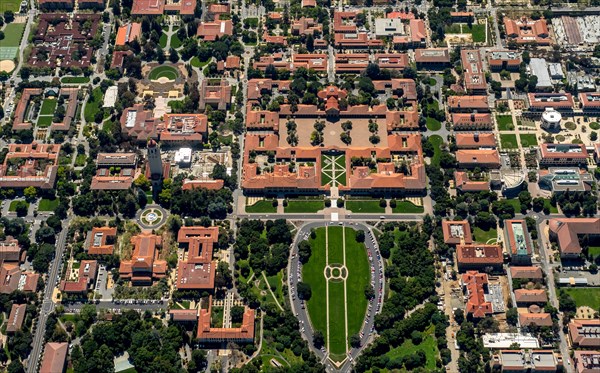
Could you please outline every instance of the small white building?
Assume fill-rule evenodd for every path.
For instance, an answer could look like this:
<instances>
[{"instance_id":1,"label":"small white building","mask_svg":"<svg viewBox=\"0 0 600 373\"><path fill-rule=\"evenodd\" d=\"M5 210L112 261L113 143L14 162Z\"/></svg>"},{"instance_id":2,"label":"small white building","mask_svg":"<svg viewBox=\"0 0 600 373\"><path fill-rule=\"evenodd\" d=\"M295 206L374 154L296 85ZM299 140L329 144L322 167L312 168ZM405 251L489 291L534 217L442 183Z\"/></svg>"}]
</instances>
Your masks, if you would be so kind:
<instances>
[{"instance_id":1,"label":"small white building","mask_svg":"<svg viewBox=\"0 0 600 373\"><path fill-rule=\"evenodd\" d=\"M556 131L561 129L560 123L562 119L562 115L557 111L552 108L546 108L542 115L541 127L549 131Z\"/></svg>"}]
</instances>

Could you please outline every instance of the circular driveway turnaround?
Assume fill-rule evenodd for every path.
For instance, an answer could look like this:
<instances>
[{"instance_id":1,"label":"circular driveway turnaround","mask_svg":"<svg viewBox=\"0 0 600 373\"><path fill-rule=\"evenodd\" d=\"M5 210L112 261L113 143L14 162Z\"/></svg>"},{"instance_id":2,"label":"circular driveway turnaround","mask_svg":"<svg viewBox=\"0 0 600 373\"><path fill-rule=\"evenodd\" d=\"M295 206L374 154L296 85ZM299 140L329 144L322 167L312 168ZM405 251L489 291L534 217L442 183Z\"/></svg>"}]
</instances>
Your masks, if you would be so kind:
<instances>
[{"instance_id":1,"label":"circular driveway turnaround","mask_svg":"<svg viewBox=\"0 0 600 373\"><path fill-rule=\"evenodd\" d=\"M159 227L165 223L168 215L167 211L158 205L147 205L145 209L138 212L136 216L136 221L139 226L144 229L155 229Z\"/></svg>"},{"instance_id":2,"label":"circular driveway turnaround","mask_svg":"<svg viewBox=\"0 0 600 373\"><path fill-rule=\"evenodd\" d=\"M384 293L383 261L379 253L378 247L370 228L362 223L344 222L313 222L305 224L299 228L292 246L292 252L288 266L288 279L289 293L292 310L300 322L301 333L307 340L310 347L326 367L327 372L349 372L356 358L372 339L371 337L374 332L374 322L375 314L380 312L383 303ZM369 301L366 316L360 332L361 345L358 349L350 347L347 353L348 358L339 365L334 364L329 358L329 352L324 348L317 350L312 343L314 331L309 318L306 303L298 298L296 290L298 282L302 280L302 267L298 255L298 244L303 240L309 239L311 229L327 226L342 226L365 232L365 245L371 268L371 283L375 292L375 298ZM341 281L349 275L347 269L341 265L331 264L325 268L325 276L331 281ZM335 270L339 270L339 280L337 274Z\"/></svg>"}]
</instances>

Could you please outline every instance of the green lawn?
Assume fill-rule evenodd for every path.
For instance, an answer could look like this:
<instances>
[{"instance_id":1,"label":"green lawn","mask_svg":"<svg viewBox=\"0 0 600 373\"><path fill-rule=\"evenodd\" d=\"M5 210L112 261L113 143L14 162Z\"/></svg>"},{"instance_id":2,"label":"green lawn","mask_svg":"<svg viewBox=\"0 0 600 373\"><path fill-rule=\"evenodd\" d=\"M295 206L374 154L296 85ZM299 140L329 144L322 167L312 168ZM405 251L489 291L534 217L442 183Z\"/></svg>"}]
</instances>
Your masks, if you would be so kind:
<instances>
[{"instance_id":1,"label":"green lawn","mask_svg":"<svg viewBox=\"0 0 600 373\"><path fill-rule=\"evenodd\" d=\"M346 245L346 266L348 270L347 291L348 296L354 295L351 302L348 302L348 338L355 334L359 333L365 316L365 312L367 308L367 299L363 296L365 287L370 284L370 268L364 244L356 242L356 231L353 229L345 229Z\"/></svg>"},{"instance_id":2,"label":"green lawn","mask_svg":"<svg viewBox=\"0 0 600 373\"><path fill-rule=\"evenodd\" d=\"M161 65L163 66L154 67L156 68L152 69L149 75L149 79L152 80L156 80L162 77L164 77L170 80L175 80L179 75L177 71L174 67L167 65Z\"/></svg>"},{"instance_id":3,"label":"green lawn","mask_svg":"<svg viewBox=\"0 0 600 373\"><path fill-rule=\"evenodd\" d=\"M200 61L200 59L196 56L190 60L190 64L194 67L198 68L202 68L208 64L210 60L204 61Z\"/></svg>"},{"instance_id":4,"label":"green lawn","mask_svg":"<svg viewBox=\"0 0 600 373\"><path fill-rule=\"evenodd\" d=\"M393 208L393 213L422 213L424 212L424 208L422 206L418 206L409 201L398 201L396 202L396 206L397 207Z\"/></svg>"},{"instance_id":5,"label":"green lawn","mask_svg":"<svg viewBox=\"0 0 600 373\"><path fill-rule=\"evenodd\" d=\"M433 131L438 131L440 128L441 130L441 122L435 118L427 117L426 120L426 126L428 130Z\"/></svg>"},{"instance_id":6,"label":"green lawn","mask_svg":"<svg viewBox=\"0 0 600 373\"><path fill-rule=\"evenodd\" d=\"M521 204L519 200L517 199L507 199L506 202L511 205L512 205L515 211L515 213L519 213L521 210Z\"/></svg>"},{"instance_id":7,"label":"green lawn","mask_svg":"<svg viewBox=\"0 0 600 373\"><path fill-rule=\"evenodd\" d=\"M0 10L3 12L10 10L16 13L20 10L20 6L21 0L2 0L2 6Z\"/></svg>"},{"instance_id":8,"label":"green lawn","mask_svg":"<svg viewBox=\"0 0 600 373\"><path fill-rule=\"evenodd\" d=\"M81 76L77 77L73 76L66 76L61 79L62 84L82 84L89 83L90 79L89 77Z\"/></svg>"},{"instance_id":9,"label":"green lawn","mask_svg":"<svg viewBox=\"0 0 600 373\"><path fill-rule=\"evenodd\" d=\"M588 254L595 258L600 256L600 246L589 246L588 249Z\"/></svg>"},{"instance_id":10,"label":"green lawn","mask_svg":"<svg viewBox=\"0 0 600 373\"><path fill-rule=\"evenodd\" d=\"M38 210L41 211L53 211L57 208L59 204L59 200L57 198L53 199L48 199L45 198L41 199L38 206Z\"/></svg>"},{"instance_id":11,"label":"green lawn","mask_svg":"<svg viewBox=\"0 0 600 373\"><path fill-rule=\"evenodd\" d=\"M40 110L39 115L54 115L56 108L57 104L57 100L48 98L49 99L44 99Z\"/></svg>"},{"instance_id":12,"label":"green lawn","mask_svg":"<svg viewBox=\"0 0 600 373\"><path fill-rule=\"evenodd\" d=\"M49 127L52 123L53 116L39 116L38 118L37 125L42 128Z\"/></svg>"},{"instance_id":13,"label":"green lawn","mask_svg":"<svg viewBox=\"0 0 600 373\"><path fill-rule=\"evenodd\" d=\"M15 200L11 202L9 206L9 211L11 212L15 212L17 207L17 205L19 201ZM29 203L26 204L29 206Z\"/></svg>"},{"instance_id":14,"label":"green lawn","mask_svg":"<svg viewBox=\"0 0 600 373\"><path fill-rule=\"evenodd\" d=\"M335 167L335 183L338 185L346 185L346 178L347 174L346 169L346 160L345 155L339 155L333 156L321 154L321 173L322 181L321 183L323 186L332 183L333 170ZM326 161L331 161L332 163L328 165Z\"/></svg>"},{"instance_id":15,"label":"green lawn","mask_svg":"<svg viewBox=\"0 0 600 373\"><path fill-rule=\"evenodd\" d=\"M170 46L171 47L175 49L179 48L182 44L181 40L179 38L175 32L171 37Z\"/></svg>"},{"instance_id":16,"label":"green lawn","mask_svg":"<svg viewBox=\"0 0 600 373\"><path fill-rule=\"evenodd\" d=\"M88 101L85 106L84 115L86 122L94 122L94 118L97 112L102 109L103 101L103 95L102 91L100 87L93 88L92 95L93 99Z\"/></svg>"},{"instance_id":17,"label":"green lawn","mask_svg":"<svg viewBox=\"0 0 600 373\"><path fill-rule=\"evenodd\" d=\"M487 242L492 240L496 241L497 239L497 230L495 229L490 229L487 231L485 231L478 227L474 226L472 228L472 233L474 241L485 244Z\"/></svg>"},{"instance_id":18,"label":"green lawn","mask_svg":"<svg viewBox=\"0 0 600 373\"><path fill-rule=\"evenodd\" d=\"M334 359L338 357L343 359L346 352L347 339L359 332L363 322L367 306L367 301L363 294L365 287L370 282L369 265L364 244L356 242L356 231L352 229L336 226L326 228L322 227L316 230L317 236L310 241L313 248L310 260L302 267L303 275L303 280L311 285L312 297L307 303L308 312L312 323L316 330L320 330L329 342L330 353ZM346 284L346 297L353 300L344 303L344 281L329 281L329 317L327 321L326 281L324 274L326 259L325 255L326 229L328 236L328 252L327 259L330 264L341 264L345 262L348 273ZM348 334L345 327L346 314L348 322ZM343 249L344 236L346 245L345 256ZM328 322L330 334L327 338L327 326Z\"/></svg>"},{"instance_id":19,"label":"green lawn","mask_svg":"<svg viewBox=\"0 0 600 373\"><path fill-rule=\"evenodd\" d=\"M0 44L0 46L5 47L19 47L20 45L21 39L23 35L25 27L25 23L14 23L14 22L7 25L4 31L5 37ZM11 0L5 0L9 2L7 5L10 6ZM2 6L4 10L6 10L6 6ZM16 4L20 4L20 0L19 2ZM5 1L3 0L3 5Z\"/></svg>"},{"instance_id":20,"label":"green lawn","mask_svg":"<svg viewBox=\"0 0 600 373\"><path fill-rule=\"evenodd\" d=\"M245 209L247 213L275 213L277 210L277 208L273 206L273 201L271 200L261 200L251 205L247 205Z\"/></svg>"},{"instance_id":21,"label":"green lawn","mask_svg":"<svg viewBox=\"0 0 600 373\"><path fill-rule=\"evenodd\" d=\"M552 205L550 199L546 199L544 203L544 207L548 209L549 209L550 213L554 214L559 212L557 207Z\"/></svg>"},{"instance_id":22,"label":"green lawn","mask_svg":"<svg viewBox=\"0 0 600 373\"><path fill-rule=\"evenodd\" d=\"M168 46L167 45L168 36L163 32L160 37L159 40L159 46L164 49Z\"/></svg>"},{"instance_id":23,"label":"green lawn","mask_svg":"<svg viewBox=\"0 0 600 373\"><path fill-rule=\"evenodd\" d=\"M520 139L522 147L537 146L538 144L535 134L519 134Z\"/></svg>"},{"instance_id":24,"label":"green lawn","mask_svg":"<svg viewBox=\"0 0 600 373\"><path fill-rule=\"evenodd\" d=\"M443 139L441 136L437 135L433 135L428 138L428 140L433 146L434 150L434 154L431 160L431 164L434 165L439 165L441 154L442 152L440 148L443 143Z\"/></svg>"},{"instance_id":25,"label":"green lawn","mask_svg":"<svg viewBox=\"0 0 600 373\"><path fill-rule=\"evenodd\" d=\"M385 354L392 360L414 354L419 350L423 351L426 356L426 363L425 368L429 371L435 370L438 354L437 344L434 335L434 327L430 326L423 334L423 339L421 343L417 345L414 345L410 338L405 340L402 345L392 349Z\"/></svg>"},{"instance_id":26,"label":"green lawn","mask_svg":"<svg viewBox=\"0 0 600 373\"><path fill-rule=\"evenodd\" d=\"M385 208L380 207L378 198L373 200L350 200L346 201L345 205L347 209L355 213L385 213Z\"/></svg>"},{"instance_id":27,"label":"green lawn","mask_svg":"<svg viewBox=\"0 0 600 373\"><path fill-rule=\"evenodd\" d=\"M303 281L310 284L312 292L311 299L306 302L307 306L307 310L310 317L311 323L316 330L320 330L327 341L326 296L326 280L324 276L324 271L326 263L325 250L325 228L321 227L316 230L316 235L315 239L310 239L311 246L313 247L312 254L308 262L302 266L302 277Z\"/></svg>"},{"instance_id":28,"label":"green lawn","mask_svg":"<svg viewBox=\"0 0 600 373\"><path fill-rule=\"evenodd\" d=\"M510 131L514 130L514 126L513 122L512 117L511 115L496 115L496 120L498 124L498 130L501 131Z\"/></svg>"},{"instance_id":29,"label":"green lawn","mask_svg":"<svg viewBox=\"0 0 600 373\"><path fill-rule=\"evenodd\" d=\"M85 166L87 158L85 154L79 154L76 156L75 163L75 167L81 167Z\"/></svg>"},{"instance_id":30,"label":"green lawn","mask_svg":"<svg viewBox=\"0 0 600 373\"><path fill-rule=\"evenodd\" d=\"M484 24L475 24L477 25L473 25L470 31L471 31L473 42L478 43L482 43L486 41L486 28Z\"/></svg>"},{"instance_id":31,"label":"green lawn","mask_svg":"<svg viewBox=\"0 0 600 373\"><path fill-rule=\"evenodd\" d=\"M323 200L288 200L288 206L283 209L287 213L314 213L320 210L324 209L325 205Z\"/></svg>"},{"instance_id":32,"label":"green lawn","mask_svg":"<svg viewBox=\"0 0 600 373\"><path fill-rule=\"evenodd\" d=\"M584 306L588 306L597 311L600 311L600 288L596 287L595 288L589 287L584 288L564 288L560 290L565 292L569 294L573 299L578 307Z\"/></svg>"},{"instance_id":33,"label":"green lawn","mask_svg":"<svg viewBox=\"0 0 600 373\"><path fill-rule=\"evenodd\" d=\"M501 146L504 149L513 149L518 148L518 146L516 134L500 134Z\"/></svg>"}]
</instances>

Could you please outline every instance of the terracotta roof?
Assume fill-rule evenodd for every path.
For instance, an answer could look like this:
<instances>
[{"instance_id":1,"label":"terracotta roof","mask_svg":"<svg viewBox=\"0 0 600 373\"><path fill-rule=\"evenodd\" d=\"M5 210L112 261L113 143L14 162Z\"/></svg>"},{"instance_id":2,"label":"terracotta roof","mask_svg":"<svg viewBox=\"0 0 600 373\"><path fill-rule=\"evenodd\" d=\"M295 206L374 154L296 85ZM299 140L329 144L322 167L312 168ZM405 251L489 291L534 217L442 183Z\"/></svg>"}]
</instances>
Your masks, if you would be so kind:
<instances>
[{"instance_id":1,"label":"terracotta roof","mask_svg":"<svg viewBox=\"0 0 600 373\"><path fill-rule=\"evenodd\" d=\"M512 39L520 44L531 43L535 43L539 45L549 45L551 42L549 35L547 24L545 19L541 19L533 21L524 17L517 20L513 20L507 17L503 19L507 37Z\"/></svg>"},{"instance_id":2,"label":"terracotta roof","mask_svg":"<svg viewBox=\"0 0 600 373\"><path fill-rule=\"evenodd\" d=\"M64 343L49 342L45 344L44 353L40 369L40 373L63 373L65 366L68 349L68 343L64 342Z\"/></svg>"},{"instance_id":3,"label":"terracotta roof","mask_svg":"<svg viewBox=\"0 0 600 373\"><path fill-rule=\"evenodd\" d=\"M446 64L450 64L450 57L449 52L447 48L430 48L426 49L415 49L415 59L416 63L421 64L425 63Z\"/></svg>"},{"instance_id":4,"label":"terracotta roof","mask_svg":"<svg viewBox=\"0 0 600 373\"><path fill-rule=\"evenodd\" d=\"M484 129L491 129L493 124L491 114L487 113L452 113L452 120L454 129L457 130L477 128Z\"/></svg>"},{"instance_id":5,"label":"terracotta roof","mask_svg":"<svg viewBox=\"0 0 600 373\"><path fill-rule=\"evenodd\" d=\"M230 341L251 342L254 338L254 328L255 314L253 309L246 308L244 313L241 327L237 328L214 328L210 326L211 316L211 308L207 309L209 310L201 309L199 313L197 336L200 342L217 342Z\"/></svg>"},{"instance_id":6,"label":"terracotta roof","mask_svg":"<svg viewBox=\"0 0 600 373\"><path fill-rule=\"evenodd\" d=\"M410 20L415 18L415 15L411 12L405 13L407 12L401 11L392 11L394 12L387 13L386 17L390 19L394 19L398 18L404 20Z\"/></svg>"},{"instance_id":7,"label":"terracotta roof","mask_svg":"<svg viewBox=\"0 0 600 373\"><path fill-rule=\"evenodd\" d=\"M444 220L442 222L442 229L445 243L454 245L459 244L463 241L467 244L471 244L473 241L469 222L465 220L458 221Z\"/></svg>"},{"instance_id":8,"label":"terracotta roof","mask_svg":"<svg viewBox=\"0 0 600 373\"><path fill-rule=\"evenodd\" d=\"M419 19L410 19L409 24L410 36L412 44L423 44L423 47L426 42L427 36L425 24L423 20Z\"/></svg>"},{"instance_id":9,"label":"terracotta roof","mask_svg":"<svg viewBox=\"0 0 600 373\"><path fill-rule=\"evenodd\" d=\"M181 228L178 233L178 243L187 245L188 250L184 256L184 260L179 261L178 266L178 272L176 286L179 289L196 289L198 290L214 288L214 282L217 264L212 258L213 252L213 245L218 242L219 228L215 227L186 226Z\"/></svg>"},{"instance_id":10,"label":"terracotta roof","mask_svg":"<svg viewBox=\"0 0 600 373\"><path fill-rule=\"evenodd\" d=\"M596 92L587 92L583 93L579 93L579 100L581 103L584 110L589 109L596 109L600 107L600 93Z\"/></svg>"},{"instance_id":11,"label":"terracotta roof","mask_svg":"<svg viewBox=\"0 0 600 373\"><path fill-rule=\"evenodd\" d=\"M4 262L15 262L18 264L21 260L21 247L16 239L11 236L6 236L4 241L0 242L0 265Z\"/></svg>"},{"instance_id":12,"label":"terracotta roof","mask_svg":"<svg viewBox=\"0 0 600 373\"><path fill-rule=\"evenodd\" d=\"M145 142L150 138L154 139L158 138L157 127L157 121L153 116L152 111L144 110L144 104L135 104L134 106L124 110L121 116L120 120L122 132L141 142Z\"/></svg>"},{"instance_id":13,"label":"terracotta roof","mask_svg":"<svg viewBox=\"0 0 600 373\"><path fill-rule=\"evenodd\" d=\"M528 93L528 97L529 105L531 109L541 110L545 110L547 108L553 108L556 110L572 110L574 105L573 97L572 97L571 93Z\"/></svg>"},{"instance_id":14,"label":"terracotta roof","mask_svg":"<svg viewBox=\"0 0 600 373\"><path fill-rule=\"evenodd\" d=\"M545 303L549 300L546 292L544 289L535 289L531 290L523 289L518 289L514 291L515 297L517 304Z\"/></svg>"},{"instance_id":15,"label":"terracotta roof","mask_svg":"<svg viewBox=\"0 0 600 373\"><path fill-rule=\"evenodd\" d=\"M500 167L500 160L498 151L496 149L484 150L479 149L473 150L467 150L463 149L456 152L456 158L460 166L465 167L478 167L476 166L485 167Z\"/></svg>"},{"instance_id":16,"label":"terracotta roof","mask_svg":"<svg viewBox=\"0 0 600 373\"><path fill-rule=\"evenodd\" d=\"M576 373L597 373L600 368L600 352L596 350L594 351L581 351L577 350L579 351L574 351L574 359L575 363Z\"/></svg>"},{"instance_id":17,"label":"terracotta roof","mask_svg":"<svg viewBox=\"0 0 600 373\"><path fill-rule=\"evenodd\" d=\"M459 149L478 149L483 147L488 148L496 148L496 141L494 133L460 133L455 135L456 144Z\"/></svg>"},{"instance_id":18,"label":"terracotta roof","mask_svg":"<svg viewBox=\"0 0 600 373\"><path fill-rule=\"evenodd\" d=\"M448 105L451 111L454 110L461 110L465 109L469 110L489 110L488 100L488 96L449 96L447 100Z\"/></svg>"},{"instance_id":19,"label":"terracotta roof","mask_svg":"<svg viewBox=\"0 0 600 373\"><path fill-rule=\"evenodd\" d=\"M406 98L408 100L417 100L416 83L411 79L391 79L389 80L377 81L373 81L374 86L376 91L383 92L387 89L391 89L393 91L400 89L403 91L402 97Z\"/></svg>"},{"instance_id":20,"label":"terracotta roof","mask_svg":"<svg viewBox=\"0 0 600 373\"><path fill-rule=\"evenodd\" d=\"M197 36L204 40L209 41L214 41L219 37L225 35L233 35L233 25L231 20L217 20L213 22L203 22L199 24L197 31Z\"/></svg>"},{"instance_id":21,"label":"terracotta roof","mask_svg":"<svg viewBox=\"0 0 600 373\"><path fill-rule=\"evenodd\" d=\"M182 187L183 190L190 190L198 188L202 188L210 190L221 190L224 186L224 181L220 179L213 180L211 179L204 180L184 180Z\"/></svg>"},{"instance_id":22,"label":"terracotta roof","mask_svg":"<svg viewBox=\"0 0 600 373\"><path fill-rule=\"evenodd\" d=\"M472 181L470 178L468 173L466 172L455 171L454 174L455 187L463 192L486 191L490 191L490 181Z\"/></svg>"},{"instance_id":23,"label":"terracotta roof","mask_svg":"<svg viewBox=\"0 0 600 373\"><path fill-rule=\"evenodd\" d=\"M461 52L461 59L463 70L464 85L467 91L483 91L484 94L487 89L487 85L483 68L482 57L479 50L473 50L463 49Z\"/></svg>"},{"instance_id":24,"label":"terracotta roof","mask_svg":"<svg viewBox=\"0 0 600 373\"><path fill-rule=\"evenodd\" d=\"M8 144L8 152L2 165L0 165L0 188L24 188L30 186L46 189L53 188L56 179L56 175L58 168L58 157L61 146L53 144L39 144L35 142L31 144Z\"/></svg>"},{"instance_id":25,"label":"terracotta roof","mask_svg":"<svg viewBox=\"0 0 600 373\"><path fill-rule=\"evenodd\" d=\"M96 165L99 167L108 167L112 166L127 167L135 167L137 160L137 154L132 152L133 153L98 153L96 160Z\"/></svg>"},{"instance_id":26,"label":"terracotta roof","mask_svg":"<svg viewBox=\"0 0 600 373\"><path fill-rule=\"evenodd\" d=\"M465 245L459 244L457 247L457 260L460 267L461 265L468 266L477 266L484 267L489 265L492 266L500 266L504 263L502 248L498 245L474 244Z\"/></svg>"},{"instance_id":27,"label":"terracotta roof","mask_svg":"<svg viewBox=\"0 0 600 373\"><path fill-rule=\"evenodd\" d=\"M553 322L550 313L519 313L519 322L522 327L527 327L533 324L537 326L552 326Z\"/></svg>"},{"instance_id":28,"label":"terracotta roof","mask_svg":"<svg viewBox=\"0 0 600 373\"><path fill-rule=\"evenodd\" d=\"M19 330L21 330L24 319L26 314L26 310L27 304L13 304L9 315L7 321L6 329L6 333L14 333Z\"/></svg>"},{"instance_id":29,"label":"terracotta roof","mask_svg":"<svg viewBox=\"0 0 600 373\"><path fill-rule=\"evenodd\" d=\"M493 307L491 302L485 300L485 289L488 284L488 278L487 274L474 271L469 271L461 276L461 283L467 294L468 299L465 308L465 312L472 315L475 318L482 318L493 313Z\"/></svg>"},{"instance_id":30,"label":"terracotta roof","mask_svg":"<svg viewBox=\"0 0 600 373\"><path fill-rule=\"evenodd\" d=\"M408 55L405 53L383 53L379 54L375 54L374 59L381 69L396 70L403 70L410 65L409 64Z\"/></svg>"},{"instance_id":31,"label":"terracotta roof","mask_svg":"<svg viewBox=\"0 0 600 373\"><path fill-rule=\"evenodd\" d=\"M162 142L171 142L180 143L184 142L189 143L200 143L206 140L208 133L208 117L204 114L175 114L165 113L163 118L157 126L159 137Z\"/></svg>"},{"instance_id":32,"label":"terracotta roof","mask_svg":"<svg viewBox=\"0 0 600 373\"><path fill-rule=\"evenodd\" d=\"M578 162L585 161L588 157L588 153L585 144L551 144L545 143L540 145L540 155L543 161L547 161L551 162L555 160L559 162L563 162L567 160L574 162Z\"/></svg>"},{"instance_id":33,"label":"terracotta roof","mask_svg":"<svg viewBox=\"0 0 600 373\"><path fill-rule=\"evenodd\" d=\"M227 57L225 63L225 68L228 69L239 69L241 66L241 60L239 56L235 56L232 55L228 56Z\"/></svg>"},{"instance_id":34,"label":"terracotta roof","mask_svg":"<svg viewBox=\"0 0 600 373\"><path fill-rule=\"evenodd\" d=\"M155 278L160 278L164 277L166 270L166 261L158 259L158 253L157 246L162 246L162 238L149 232L144 232L131 238L131 242L134 246L134 249L131 260L122 260L119 268L120 276L124 278L130 278L135 283L146 283L150 282Z\"/></svg>"},{"instance_id":35,"label":"terracotta roof","mask_svg":"<svg viewBox=\"0 0 600 373\"><path fill-rule=\"evenodd\" d=\"M202 110L208 105L214 105L217 109L221 110L225 110L231 102L231 87L226 79L222 79L218 85L211 83L209 84L208 80L203 80L202 84L200 88L199 108Z\"/></svg>"},{"instance_id":36,"label":"terracotta roof","mask_svg":"<svg viewBox=\"0 0 600 373\"><path fill-rule=\"evenodd\" d=\"M131 188L133 182L133 178L129 176L94 176L91 183L90 188L93 190L126 190Z\"/></svg>"},{"instance_id":37,"label":"terracotta roof","mask_svg":"<svg viewBox=\"0 0 600 373\"><path fill-rule=\"evenodd\" d=\"M543 274L541 267L527 266L522 266L518 267L512 266L510 268L511 277L518 279L543 279Z\"/></svg>"},{"instance_id":38,"label":"terracotta roof","mask_svg":"<svg viewBox=\"0 0 600 373\"><path fill-rule=\"evenodd\" d=\"M119 27L116 38L115 45L122 46L140 37L141 33L141 23L137 23L133 22L134 23L129 23L123 26Z\"/></svg>"},{"instance_id":39,"label":"terracotta roof","mask_svg":"<svg viewBox=\"0 0 600 373\"><path fill-rule=\"evenodd\" d=\"M198 310L196 309L173 309L169 310L169 312L170 317L171 316L172 321L179 322L194 321L198 320Z\"/></svg>"},{"instance_id":40,"label":"terracotta roof","mask_svg":"<svg viewBox=\"0 0 600 373\"><path fill-rule=\"evenodd\" d=\"M600 319L572 319L568 325L569 335L573 345L581 347L591 347L591 348L600 346Z\"/></svg>"},{"instance_id":41,"label":"terracotta roof","mask_svg":"<svg viewBox=\"0 0 600 373\"><path fill-rule=\"evenodd\" d=\"M581 254L582 250L578 237L579 235L598 234L600 233L600 218L558 218L549 220L549 226L550 232L556 236L562 255L577 255Z\"/></svg>"},{"instance_id":42,"label":"terracotta roof","mask_svg":"<svg viewBox=\"0 0 600 373\"><path fill-rule=\"evenodd\" d=\"M533 253L533 249L525 220L519 220L516 219L512 220L504 220L504 229L507 239L505 243L507 250L511 256L531 256Z\"/></svg>"},{"instance_id":43,"label":"terracotta roof","mask_svg":"<svg viewBox=\"0 0 600 373\"><path fill-rule=\"evenodd\" d=\"M89 255L112 255L114 248L114 244L107 244L108 237L113 237L113 242L116 237L117 229L113 227L94 227L88 234L87 242Z\"/></svg>"},{"instance_id":44,"label":"terracotta roof","mask_svg":"<svg viewBox=\"0 0 600 373\"><path fill-rule=\"evenodd\" d=\"M316 0L302 0L301 2L301 6L304 7L315 7L316 5Z\"/></svg>"}]
</instances>

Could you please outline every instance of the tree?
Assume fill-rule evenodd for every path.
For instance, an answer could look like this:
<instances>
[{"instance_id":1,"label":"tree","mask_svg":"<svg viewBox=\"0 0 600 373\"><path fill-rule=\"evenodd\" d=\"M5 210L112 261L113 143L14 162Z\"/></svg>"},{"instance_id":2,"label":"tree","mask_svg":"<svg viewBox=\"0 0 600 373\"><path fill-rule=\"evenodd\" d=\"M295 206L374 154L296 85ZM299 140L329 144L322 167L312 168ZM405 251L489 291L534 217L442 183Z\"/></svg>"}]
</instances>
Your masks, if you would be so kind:
<instances>
[{"instance_id":1,"label":"tree","mask_svg":"<svg viewBox=\"0 0 600 373\"><path fill-rule=\"evenodd\" d=\"M365 286L364 294L366 299L368 300L376 298L375 297L375 292L373 288L370 284L369 284Z\"/></svg>"},{"instance_id":2,"label":"tree","mask_svg":"<svg viewBox=\"0 0 600 373\"><path fill-rule=\"evenodd\" d=\"M298 296L301 300L305 300L307 301L311 299L312 293L311 286L307 283L302 282L298 282L297 287Z\"/></svg>"},{"instance_id":3,"label":"tree","mask_svg":"<svg viewBox=\"0 0 600 373\"><path fill-rule=\"evenodd\" d=\"M174 48L170 48L169 53L169 61L174 64L178 62L180 58L178 53Z\"/></svg>"},{"instance_id":4,"label":"tree","mask_svg":"<svg viewBox=\"0 0 600 373\"><path fill-rule=\"evenodd\" d=\"M298 245L298 251L299 259L302 264L306 264L310 258L312 254L312 248L310 244L307 240L302 240Z\"/></svg>"},{"instance_id":5,"label":"tree","mask_svg":"<svg viewBox=\"0 0 600 373\"><path fill-rule=\"evenodd\" d=\"M364 231L360 230L356 232L356 237L355 235L356 241L360 243L365 242L365 235Z\"/></svg>"},{"instance_id":6,"label":"tree","mask_svg":"<svg viewBox=\"0 0 600 373\"><path fill-rule=\"evenodd\" d=\"M18 217L22 217L27 215L28 213L29 204L26 201L20 200L16 202L16 208L15 210L17 214Z\"/></svg>"},{"instance_id":7,"label":"tree","mask_svg":"<svg viewBox=\"0 0 600 373\"><path fill-rule=\"evenodd\" d=\"M35 187L31 186L26 188L25 188L23 192L27 200L32 201L36 199L37 195L37 190Z\"/></svg>"},{"instance_id":8,"label":"tree","mask_svg":"<svg viewBox=\"0 0 600 373\"><path fill-rule=\"evenodd\" d=\"M145 191L146 191L150 190L151 186L151 182L148 180L144 174L140 174L134 181L134 185L139 188L140 188Z\"/></svg>"},{"instance_id":9,"label":"tree","mask_svg":"<svg viewBox=\"0 0 600 373\"><path fill-rule=\"evenodd\" d=\"M51 244L55 243L55 239L56 233L54 229L52 227L48 226L42 226L37 232L36 230L35 238L36 236L36 241L40 243L46 243Z\"/></svg>"},{"instance_id":10,"label":"tree","mask_svg":"<svg viewBox=\"0 0 600 373\"><path fill-rule=\"evenodd\" d=\"M423 338L422 333L416 330L413 330L411 333L410 337L413 344L415 345L419 345L423 340Z\"/></svg>"},{"instance_id":11,"label":"tree","mask_svg":"<svg viewBox=\"0 0 600 373\"><path fill-rule=\"evenodd\" d=\"M187 367L189 372L200 372L205 370L207 366L208 361L207 360L205 351L201 349L194 349L192 352L192 357Z\"/></svg>"},{"instance_id":12,"label":"tree","mask_svg":"<svg viewBox=\"0 0 600 373\"><path fill-rule=\"evenodd\" d=\"M359 348L361 344L360 336L357 334L353 334L350 338L350 345L354 348Z\"/></svg>"},{"instance_id":13,"label":"tree","mask_svg":"<svg viewBox=\"0 0 600 373\"><path fill-rule=\"evenodd\" d=\"M508 324L515 326L518 324L518 311L516 307L512 307L514 308L509 308L506 312L506 320Z\"/></svg>"},{"instance_id":14,"label":"tree","mask_svg":"<svg viewBox=\"0 0 600 373\"><path fill-rule=\"evenodd\" d=\"M317 329L313 335L313 344L316 348L320 349L325 343L324 337L322 332L318 330Z\"/></svg>"},{"instance_id":15,"label":"tree","mask_svg":"<svg viewBox=\"0 0 600 373\"><path fill-rule=\"evenodd\" d=\"M17 359L13 359L9 365L8 364L7 371L9 373L25 373L24 367L23 366L21 362Z\"/></svg>"}]
</instances>

